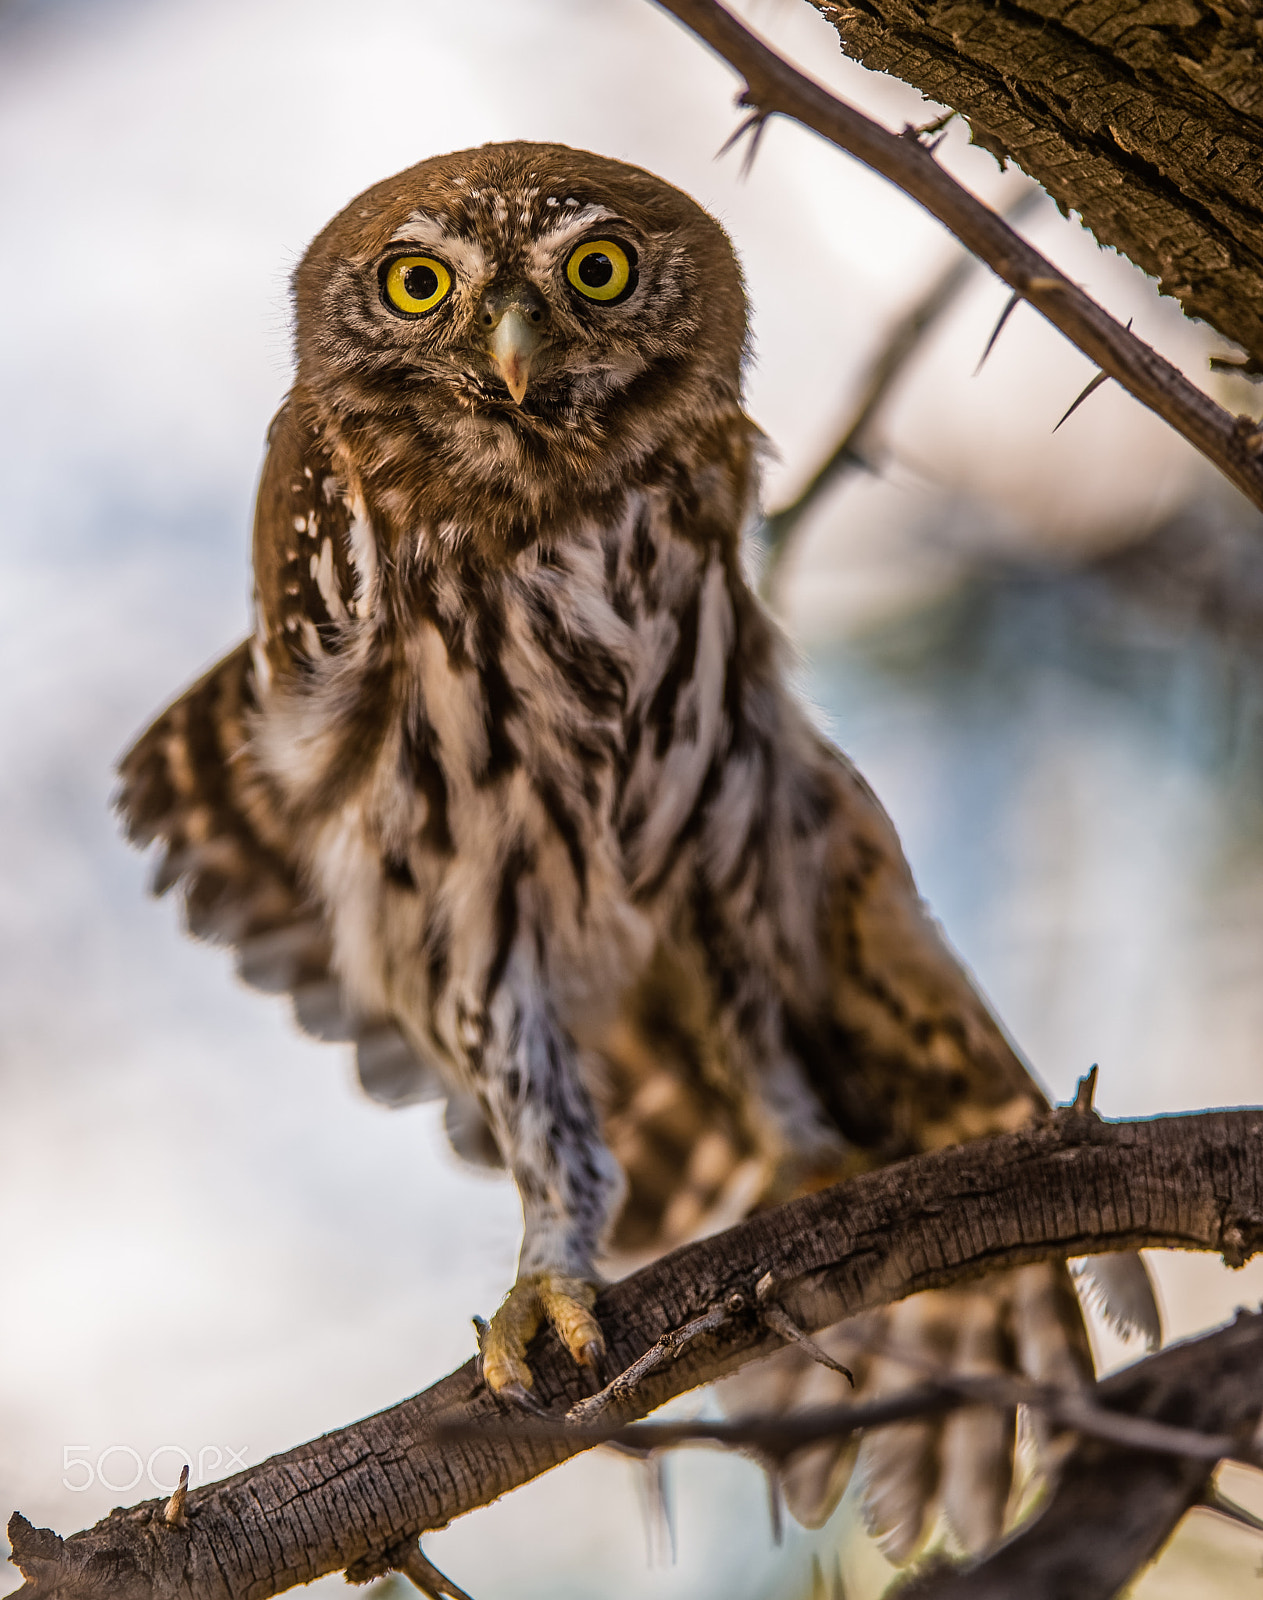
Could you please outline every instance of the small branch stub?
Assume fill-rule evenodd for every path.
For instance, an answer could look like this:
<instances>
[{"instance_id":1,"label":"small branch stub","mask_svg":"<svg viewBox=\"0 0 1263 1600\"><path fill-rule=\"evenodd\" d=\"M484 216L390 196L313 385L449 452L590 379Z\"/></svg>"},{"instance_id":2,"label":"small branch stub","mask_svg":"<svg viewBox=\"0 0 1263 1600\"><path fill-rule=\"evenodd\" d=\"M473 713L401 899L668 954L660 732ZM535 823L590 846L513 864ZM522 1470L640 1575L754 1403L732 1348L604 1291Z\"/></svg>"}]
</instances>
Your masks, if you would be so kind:
<instances>
[{"instance_id":1,"label":"small branch stub","mask_svg":"<svg viewBox=\"0 0 1263 1600\"><path fill-rule=\"evenodd\" d=\"M1074 1101L1071 1108L1075 1114L1083 1116L1095 1115L1094 1100L1098 1076L1098 1064L1093 1064L1088 1073L1079 1080Z\"/></svg>"},{"instance_id":2,"label":"small branch stub","mask_svg":"<svg viewBox=\"0 0 1263 1600\"><path fill-rule=\"evenodd\" d=\"M188 1491L190 1471L188 1463L184 1463L181 1469L178 1483L167 1501L163 1511L163 1520L167 1526L177 1529L187 1528L188 1521L185 1509Z\"/></svg>"},{"instance_id":3,"label":"small branch stub","mask_svg":"<svg viewBox=\"0 0 1263 1600\"><path fill-rule=\"evenodd\" d=\"M430 1600L471 1600L470 1596L450 1580L425 1557L418 1541L409 1551L405 1559L396 1569L409 1579L416 1588Z\"/></svg>"}]
</instances>

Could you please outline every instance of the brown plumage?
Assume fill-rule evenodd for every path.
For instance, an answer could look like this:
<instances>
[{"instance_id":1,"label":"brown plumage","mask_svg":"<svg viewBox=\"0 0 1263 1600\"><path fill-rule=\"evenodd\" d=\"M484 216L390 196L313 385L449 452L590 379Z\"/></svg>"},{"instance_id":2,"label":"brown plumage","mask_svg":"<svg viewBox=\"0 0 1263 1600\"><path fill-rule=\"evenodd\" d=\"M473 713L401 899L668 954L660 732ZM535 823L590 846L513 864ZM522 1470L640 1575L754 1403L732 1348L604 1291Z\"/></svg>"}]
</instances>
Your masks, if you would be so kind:
<instances>
[{"instance_id":1,"label":"brown plumage","mask_svg":"<svg viewBox=\"0 0 1263 1600\"><path fill-rule=\"evenodd\" d=\"M580 1361L600 1354L600 1332L589 1310L602 1249L644 1255L800 1189L912 1153L1024 1122L1043 1099L921 904L888 818L852 767L817 732L786 686L779 638L742 577L739 542L753 510L758 435L740 408L746 317L741 278L725 233L696 204L648 173L558 146L509 143L428 160L362 194L319 235L296 272L298 373L270 433L255 526L256 633L162 715L123 760L120 806L133 840L162 843L159 890L180 883L192 932L233 945L248 981L293 994L300 1022L322 1037L356 1040L365 1087L393 1103L442 1092L458 1149L509 1166L522 1196L525 1230L518 1281L483 1344L487 1381L510 1394L530 1385L524 1342L547 1315ZM1089 1369L1077 1309L1061 1269L1034 1269L977 1289L906 1304L852 1358L893 1382L889 1331L944 1358L1065 1374ZM997 1532L1010 1479L1012 1419L903 1435L873 1457L870 1503L898 1553L912 1548L941 1489L964 1538ZM806 1461L794 1505L814 1518L839 1490L840 1470Z\"/></svg>"}]
</instances>

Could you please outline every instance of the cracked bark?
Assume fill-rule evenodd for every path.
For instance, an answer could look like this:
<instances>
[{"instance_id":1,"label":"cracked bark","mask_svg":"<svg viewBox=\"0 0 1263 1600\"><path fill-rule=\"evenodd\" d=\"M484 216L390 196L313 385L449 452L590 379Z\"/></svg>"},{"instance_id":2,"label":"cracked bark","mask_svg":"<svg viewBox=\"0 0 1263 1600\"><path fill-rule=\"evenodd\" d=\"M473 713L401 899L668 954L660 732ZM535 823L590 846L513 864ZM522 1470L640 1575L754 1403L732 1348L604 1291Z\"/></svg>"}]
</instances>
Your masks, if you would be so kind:
<instances>
[{"instance_id":1,"label":"cracked bark","mask_svg":"<svg viewBox=\"0 0 1263 1600\"><path fill-rule=\"evenodd\" d=\"M1099 0L809 0L837 28L844 52L870 68L894 75L966 117L976 142L1036 178L1064 209L1076 211L1101 242L1116 248L1160 282L1161 289L1263 363L1263 18L1249 0L1152 0L1145 5Z\"/></svg>"},{"instance_id":2,"label":"cracked bark","mask_svg":"<svg viewBox=\"0 0 1263 1600\"><path fill-rule=\"evenodd\" d=\"M738 1295L745 1306L711 1337L697 1340L611 1408L610 1420L633 1420L675 1396L779 1347L780 1340L758 1320L756 1285L770 1271L779 1303L799 1325L812 1330L907 1294L1000 1267L1056 1256L1152 1246L1217 1250L1236 1265L1263 1246L1263 1111L1234 1111L1116 1124L1067 1109L1030 1130L914 1158L758 1215L734 1229L677 1251L606 1290L597 1303L615 1367L629 1366L662 1335ZM401 1563L418 1535L488 1502L575 1453L582 1443L504 1435L503 1427L460 1443L439 1437L441 1426L497 1417L497 1405L477 1383L472 1362L424 1392L386 1411L188 1494L183 1529L166 1524L162 1499L114 1512L94 1528L64 1539L15 1517L9 1531L27 1600L260 1600L338 1569L362 1581ZM539 1399L556 1416L581 1397L580 1376L549 1334L531 1349Z\"/></svg>"}]
</instances>

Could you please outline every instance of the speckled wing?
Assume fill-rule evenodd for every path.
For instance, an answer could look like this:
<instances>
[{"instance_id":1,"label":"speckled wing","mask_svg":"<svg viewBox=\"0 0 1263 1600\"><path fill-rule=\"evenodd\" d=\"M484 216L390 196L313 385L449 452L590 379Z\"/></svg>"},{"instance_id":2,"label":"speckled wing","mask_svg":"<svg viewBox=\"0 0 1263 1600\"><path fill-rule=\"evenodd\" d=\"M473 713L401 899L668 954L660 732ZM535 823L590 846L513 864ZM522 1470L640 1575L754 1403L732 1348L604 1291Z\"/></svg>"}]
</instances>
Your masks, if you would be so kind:
<instances>
[{"instance_id":1,"label":"speckled wing","mask_svg":"<svg viewBox=\"0 0 1263 1600\"><path fill-rule=\"evenodd\" d=\"M233 948L241 978L264 991L290 994L299 1025L319 1039L355 1041L360 1076L369 1094L390 1104L403 1104L438 1093L437 1079L416 1057L390 1020L349 1014L331 966L331 943L322 909L305 889L292 847L293 829L274 787L253 759L250 734L259 703L259 675L301 674L316 650L337 649L339 595L353 593L354 575L345 549L349 519L326 463L304 461L300 433L286 409L273 425L256 514L256 552L263 553L259 568L260 639L243 642L167 708L121 760L116 804L130 840L139 846L160 845L153 892L179 891L190 933Z\"/></svg>"}]
</instances>

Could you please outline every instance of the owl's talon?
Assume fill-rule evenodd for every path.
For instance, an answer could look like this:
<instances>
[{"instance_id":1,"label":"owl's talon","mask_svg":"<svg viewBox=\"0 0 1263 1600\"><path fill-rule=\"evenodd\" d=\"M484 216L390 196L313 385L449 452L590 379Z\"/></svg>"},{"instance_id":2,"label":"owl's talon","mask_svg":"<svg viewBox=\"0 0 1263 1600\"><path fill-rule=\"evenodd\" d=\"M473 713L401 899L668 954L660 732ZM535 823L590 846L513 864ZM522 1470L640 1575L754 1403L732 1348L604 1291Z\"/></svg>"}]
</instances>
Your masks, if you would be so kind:
<instances>
[{"instance_id":1,"label":"owl's talon","mask_svg":"<svg viewBox=\"0 0 1263 1600\"><path fill-rule=\"evenodd\" d=\"M604 1337L592 1310L598 1286L583 1279L545 1272L518 1279L480 1338L484 1379L493 1392L536 1411L539 1405L527 1393L534 1384L526 1360L526 1347L546 1319L552 1325L574 1361L582 1367L594 1369L606 1351Z\"/></svg>"}]
</instances>

